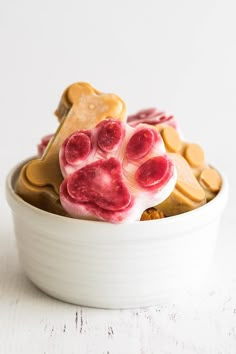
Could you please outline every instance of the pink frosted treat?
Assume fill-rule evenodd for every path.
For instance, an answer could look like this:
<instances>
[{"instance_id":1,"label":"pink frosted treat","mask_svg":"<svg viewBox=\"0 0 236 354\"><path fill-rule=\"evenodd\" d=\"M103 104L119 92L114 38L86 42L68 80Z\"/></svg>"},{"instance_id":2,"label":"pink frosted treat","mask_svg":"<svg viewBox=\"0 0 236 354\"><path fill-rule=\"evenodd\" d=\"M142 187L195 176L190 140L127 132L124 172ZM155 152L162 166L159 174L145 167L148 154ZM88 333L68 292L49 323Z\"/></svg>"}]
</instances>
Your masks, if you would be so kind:
<instances>
[{"instance_id":1,"label":"pink frosted treat","mask_svg":"<svg viewBox=\"0 0 236 354\"><path fill-rule=\"evenodd\" d=\"M136 127L139 123L144 123L156 126L161 124L164 125L169 125L177 129L177 123L173 115L168 115L164 112L159 110L156 108L148 108L150 109L145 109L140 111L133 115L128 116L127 123L133 127Z\"/></svg>"},{"instance_id":2,"label":"pink frosted treat","mask_svg":"<svg viewBox=\"0 0 236 354\"><path fill-rule=\"evenodd\" d=\"M46 148L54 134L50 134L45 136L41 139L41 141L37 146L38 154L40 158L43 154Z\"/></svg>"},{"instance_id":3,"label":"pink frosted treat","mask_svg":"<svg viewBox=\"0 0 236 354\"><path fill-rule=\"evenodd\" d=\"M113 223L130 222L139 220L143 211L147 208L160 203L168 197L174 188L176 181L176 172L173 164L166 154L162 139L157 130L145 124L141 124L136 128L132 128L126 123L111 119L107 119L99 123L94 129L77 131L65 140L60 150L60 164L62 173L65 178L60 188L60 199L63 207L71 216L77 218L108 221Z\"/></svg>"}]
</instances>

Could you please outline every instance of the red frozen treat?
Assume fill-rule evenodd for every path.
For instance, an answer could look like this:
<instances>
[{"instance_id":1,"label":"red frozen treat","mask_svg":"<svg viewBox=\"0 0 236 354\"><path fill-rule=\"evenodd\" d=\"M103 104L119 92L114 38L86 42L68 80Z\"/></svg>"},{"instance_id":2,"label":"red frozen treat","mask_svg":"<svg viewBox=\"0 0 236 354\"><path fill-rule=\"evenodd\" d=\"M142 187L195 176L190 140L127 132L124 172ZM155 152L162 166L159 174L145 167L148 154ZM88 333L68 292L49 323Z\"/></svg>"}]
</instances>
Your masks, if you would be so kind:
<instances>
[{"instance_id":1,"label":"red frozen treat","mask_svg":"<svg viewBox=\"0 0 236 354\"><path fill-rule=\"evenodd\" d=\"M141 110L135 114L131 115L129 115L127 120L128 124L134 127L141 123L144 123L149 124L154 126L163 125L168 125L173 127L177 130L177 124L176 120L173 115L167 115L165 112L161 111L156 108L151 108L147 109Z\"/></svg>"},{"instance_id":2,"label":"red frozen treat","mask_svg":"<svg viewBox=\"0 0 236 354\"><path fill-rule=\"evenodd\" d=\"M146 124L140 124L135 129L124 123L110 118L99 123L95 128L77 131L67 138L60 149L60 165L62 173L65 178L60 188L60 200L65 210L73 217L78 218L107 221L115 223L128 222L140 220L143 210L160 203L168 197L174 188L176 180L176 172L173 164L166 154L162 138L156 129Z\"/></svg>"},{"instance_id":3,"label":"red frozen treat","mask_svg":"<svg viewBox=\"0 0 236 354\"><path fill-rule=\"evenodd\" d=\"M55 134L51 134L44 136L41 140L40 144L37 145L37 148L39 157L41 157L43 154L51 139L54 135Z\"/></svg>"}]
</instances>

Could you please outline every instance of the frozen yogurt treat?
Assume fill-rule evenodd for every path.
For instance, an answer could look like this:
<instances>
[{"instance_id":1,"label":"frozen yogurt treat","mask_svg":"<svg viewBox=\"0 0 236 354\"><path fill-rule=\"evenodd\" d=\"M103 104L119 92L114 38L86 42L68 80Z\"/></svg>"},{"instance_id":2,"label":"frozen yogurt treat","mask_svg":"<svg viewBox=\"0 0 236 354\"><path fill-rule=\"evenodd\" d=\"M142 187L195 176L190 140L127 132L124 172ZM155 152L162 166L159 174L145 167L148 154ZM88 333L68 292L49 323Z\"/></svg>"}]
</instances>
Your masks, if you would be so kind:
<instances>
[{"instance_id":1,"label":"frozen yogurt treat","mask_svg":"<svg viewBox=\"0 0 236 354\"><path fill-rule=\"evenodd\" d=\"M117 96L113 94L105 94L100 92L87 83L75 83L67 88L64 93L60 102L57 112L60 119L60 124L56 132L50 141L41 158L33 160L27 163L22 169L16 185L16 191L23 199L35 206L51 212L64 215L65 211L62 207L59 198L59 189L63 179L59 164L59 150L64 141L70 134L79 129L85 129L93 127L99 122L109 117L119 120L126 120L126 107L124 102Z\"/></svg>"},{"instance_id":2,"label":"frozen yogurt treat","mask_svg":"<svg viewBox=\"0 0 236 354\"><path fill-rule=\"evenodd\" d=\"M59 122L59 127L55 133L43 137L37 147L38 153L38 158L31 160L23 166L16 184L16 191L24 200L37 207L56 214L83 219L105 221L113 223L121 223L137 221L158 219L183 213L198 208L214 198L221 188L221 177L217 171L206 162L204 151L198 144L187 142L183 137L175 117L155 108L144 109L133 115L126 116L126 106L122 99L113 93L105 94L97 90L87 83L79 82L71 85L65 89L55 112Z\"/></svg>"},{"instance_id":3,"label":"frozen yogurt treat","mask_svg":"<svg viewBox=\"0 0 236 354\"><path fill-rule=\"evenodd\" d=\"M183 140L179 127L174 116L165 113L155 108L151 108L142 110L135 114L128 117L128 123L132 126L137 126L141 123L149 124L155 127L161 134L168 155L172 160L177 170L177 182L174 190L168 198L164 202L145 211L142 216L142 220L148 220L165 216L170 216L175 215L192 210L204 204L212 199L217 194L221 187L221 177L217 171L206 163L204 152L200 145L193 143L189 143Z\"/></svg>"},{"instance_id":4,"label":"frozen yogurt treat","mask_svg":"<svg viewBox=\"0 0 236 354\"><path fill-rule=\"evenodd\" d=\"M95 128L76 131L66 139L60 150L60 164L62 173L65 178L60 188L60 197L62 205L69 215L78 218L108 221L114 223L138 221L145 209L160 203L168 197L174 188L176 181L176 174L174 165L166 154L162 138L155 128L141 123L136 129L131 127L126 123L111 119L101 121Z\"/></svg>"},{"instance_id":5,"label":"frozen yogurt treat","mask_svg":"<svg viewBox=\"0 0 236 354\"><path fill-rule=\"evenodd\" d=\"M41 157L43 154L51 139L53 138L54 134L49 134L47 135L42 137L41 141L40 142L37 146L38 157Z\"/></svg>"},{"instance_id":6,"label":"frozen yogurt treat","mask_svg":"<svg viewBox=\"0 0 236 354\"><path fill-rule=\"evenodd\" d=\"M137 126L138 124L143 123L149 124L154 126L159 130L160 130L165 126L171 126L175 128L176 129L178 129L178 125L176 120L174 116L172 115L168 115L163 111L160 110L156 108L147 108L149 109L144 109L132 115L129 115L127 119L127 123L133 127Z\"/></svg>"}]
</instances>

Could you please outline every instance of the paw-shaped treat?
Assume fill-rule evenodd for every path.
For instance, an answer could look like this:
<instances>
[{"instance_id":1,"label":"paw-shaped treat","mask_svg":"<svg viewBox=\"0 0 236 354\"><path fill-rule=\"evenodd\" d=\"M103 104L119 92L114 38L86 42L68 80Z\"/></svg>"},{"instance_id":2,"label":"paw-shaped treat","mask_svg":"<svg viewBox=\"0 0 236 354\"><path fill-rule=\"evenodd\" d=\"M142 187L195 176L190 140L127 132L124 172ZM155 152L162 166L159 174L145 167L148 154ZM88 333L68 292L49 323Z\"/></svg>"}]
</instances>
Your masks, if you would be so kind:
<instances>
[{"instance_id":1,"label":"paw-shaped treat","mask_svg":"<svg viewBox=\"0 0 236 354\"><path fill-rule=\"evenodd\" d=\"M60 164L62 173L65 178L60 188L60 199L65 210L73 217L86 219L101 220L115 223L128 222L140 220L143 210L160 203L170 195L176 183L176 174L174 165L165 153L164 145L161 137L157 130L145 124L141 124L136 128L132 128L128 124L112 119L107 119L98 124L95 128L86 130L79 130L66 139L60 150Z\"/></svg>"},{"instance_id":2,"label":"paw-shaped treat","mask_svg":"<svg viewBox=\"0 0 236 354\"><path fill-rule=\"evenodd\" d=\"M164 126L171 126L177 129L177 122L173 115L168 115L164 112L159 110L156 108L148 108L150 109L145 109L140 111L135 114L131 115L128 116L127 121L130 126L135 127L140 123L144 123L149 124L154 126L159 130Z\"/></svg>"},{"instance_id":3,"label":"paw-shaped treat","mask_svg":"<svg viewBox=\"0 0 236 354\"><path fill-rule=\"evenodd\" d=\"M50 135L43 136L40 142L37 146L38 155L40 158L43 154L51 139L53 138L54 134L48 134Z\"/></svg>"}]
</instances>

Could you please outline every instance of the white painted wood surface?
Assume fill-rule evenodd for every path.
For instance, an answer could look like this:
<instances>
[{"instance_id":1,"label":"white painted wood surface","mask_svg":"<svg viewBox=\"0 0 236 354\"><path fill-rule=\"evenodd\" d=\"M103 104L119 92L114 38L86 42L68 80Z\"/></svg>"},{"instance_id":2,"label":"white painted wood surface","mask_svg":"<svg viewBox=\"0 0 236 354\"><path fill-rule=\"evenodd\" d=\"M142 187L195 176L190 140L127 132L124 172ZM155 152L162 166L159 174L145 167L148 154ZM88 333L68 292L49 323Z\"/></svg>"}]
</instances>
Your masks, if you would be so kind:
<instances>
[{"instance_id":1,"label":"white painted wood surface","mask_svg":"<svg viewBox=\"0 0 236 354\"><path fill-rule=\"evenodd\" d=\"M64 303L49 297L36 288L23 274L19 265L17 255L10 212L5 205L1 226L0 249L0 354L37 353L48 354L73 353L130 354L157 354L183 353L192 354L236 354L236 261L235 222L226 211L224 217L212 272L213 277L209 282L208 286L198 294L190 294L183 304L167 304L149 308L126 310L107 310L87 308Z\"/></svg>"}]
</instances>

